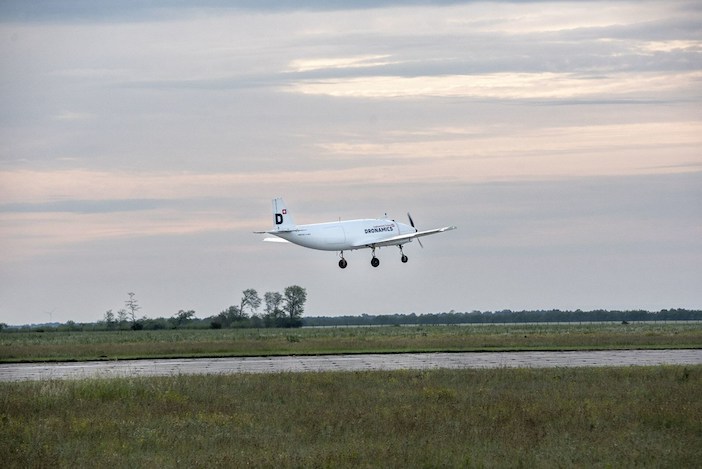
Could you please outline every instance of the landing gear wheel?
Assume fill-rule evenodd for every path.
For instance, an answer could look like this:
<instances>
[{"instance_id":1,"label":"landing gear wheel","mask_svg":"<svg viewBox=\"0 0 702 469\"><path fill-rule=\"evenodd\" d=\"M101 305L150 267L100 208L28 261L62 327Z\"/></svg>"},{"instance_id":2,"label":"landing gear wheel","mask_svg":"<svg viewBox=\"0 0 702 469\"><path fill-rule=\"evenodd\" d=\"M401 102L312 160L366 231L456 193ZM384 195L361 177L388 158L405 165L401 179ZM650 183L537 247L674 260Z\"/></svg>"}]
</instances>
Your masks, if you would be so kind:
<instances>
[{"instance_id":1,"label":"landing gear wheel","mask_svg":"<svg viewBox=\"0 0 702 469\"><path fill-rule=\"evenodd\" d=\"M348 265L346 260L343 257L339 262L338 264L341 269L345 269L347 266Z\"/></svg>"},{"instance_id":2,"label":"landing gear wheel","mask_svg":"<svg viewBox=\"0 0 702 469\"><path fill-rule=\"evenodd\" d=\"M374 267L378 267L380 263L379 259L375 257L373 257L371 261L371 265Z\"/></svg>"},{"instance_id":3,"label":"landing gear wheel","mask_svg":"<svg viewBox=\"0 0 702 469\"><path fill-rule=\"evenodd\" d=\"M404 254L403 250L403 246L401 245L399 245L399 247L401 254L401 259L402 263L407 263L408 259L408 257Z\"/></svg>"}]
</instances>

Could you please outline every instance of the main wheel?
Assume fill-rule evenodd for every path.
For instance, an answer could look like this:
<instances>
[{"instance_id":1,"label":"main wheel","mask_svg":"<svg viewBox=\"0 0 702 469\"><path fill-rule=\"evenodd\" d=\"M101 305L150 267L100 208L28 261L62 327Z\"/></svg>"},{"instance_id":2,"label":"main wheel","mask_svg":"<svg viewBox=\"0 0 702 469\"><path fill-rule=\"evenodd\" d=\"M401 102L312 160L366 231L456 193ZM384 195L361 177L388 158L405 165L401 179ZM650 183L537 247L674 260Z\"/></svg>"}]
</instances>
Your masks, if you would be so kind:
<instances>
[{"instance_id":1,"label":"main wheel","mask_svg":"<svg viewBox=\"0 0 702 469\"><path fill-rule=\"evenodd\" d=\"M347 266L348 265L346 260L342 258L339 262L338 264L341 269L345 269Z\"/></svg>"},{"instance_id":2,"label":"main wheel","mask_svg":"<svg viewBox=\"0 0 702 469\"><path fill-rule=\"evenodd\" d=\"M407 256L403 254L401 258L402 263L406 263L408 262L408 258Z\"/></svg>"},{"instance_id":3,"label":"main wheel","mask_svg":"<svg viewBox=\"0 0 702 469\"><path fill-rule=\"evenodd\" d=\"M378 267L380 263L379 259L375 257L373 257L371 261L371 265L374 267Z\"/></svg>"}]
</instances>

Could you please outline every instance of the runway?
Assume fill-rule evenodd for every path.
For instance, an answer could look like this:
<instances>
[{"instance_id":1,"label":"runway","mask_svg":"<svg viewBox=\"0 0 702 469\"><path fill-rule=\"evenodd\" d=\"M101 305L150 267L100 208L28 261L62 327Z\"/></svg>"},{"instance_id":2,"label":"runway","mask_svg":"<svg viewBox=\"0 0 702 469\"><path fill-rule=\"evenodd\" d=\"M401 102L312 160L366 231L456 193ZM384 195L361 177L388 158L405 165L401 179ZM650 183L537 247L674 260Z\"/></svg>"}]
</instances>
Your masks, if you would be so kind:
<instances>
[{"instance_id":1,"label":"runway","mask_svg":"<svg viewBox=\"0 0 702 469\"><path fill-rule=\"evenodd\" d=\"M686 349L682 350L625 350L603 351L539 352L492 352L436 353L369 354L347 355L218 358L188 359L162 359L16 364L0 364L0 382L31 380L99 378L206 374L265 373L426 369L550 368L559 367L607 367L673 365L702 365L702 349Z\"/></svg>"}]
</instances>

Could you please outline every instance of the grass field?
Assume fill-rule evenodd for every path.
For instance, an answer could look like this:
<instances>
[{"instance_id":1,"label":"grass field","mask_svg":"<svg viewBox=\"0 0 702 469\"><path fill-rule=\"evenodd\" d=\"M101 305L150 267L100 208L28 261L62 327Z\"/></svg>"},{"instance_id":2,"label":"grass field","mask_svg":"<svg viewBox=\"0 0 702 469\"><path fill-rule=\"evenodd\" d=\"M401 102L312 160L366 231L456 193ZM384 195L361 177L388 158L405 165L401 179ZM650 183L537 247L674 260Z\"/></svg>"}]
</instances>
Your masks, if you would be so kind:
<instances>
[{"instance_id":1,"label":"grass field","mask_svg":"<svg viewBox=\"0 0 702 469\"><path fill-rule=\"evenodd\" d=\"M452 326L371 327L278 329L182 330L94 332L0 332L0 362L80 360L173 357L259 356L266 355L355 353L430 351L561 350L655 348L702 348L702 326L698 323L649 323L624 325L616 323L587 325L551 325L547 324Z\"/></svg>"},{"instance_id":2,"label":"grass field","mask_svg":"<svg viewBox=\"0 0 702 469\"><path fill-rule=\"evenodd\" d=\"M702 366L684 367L639 367L621 368L462 370L207 376L0 383L0 460L4 467L473 467L698 467L702 457Z\"/></svg>"}]
</instances>

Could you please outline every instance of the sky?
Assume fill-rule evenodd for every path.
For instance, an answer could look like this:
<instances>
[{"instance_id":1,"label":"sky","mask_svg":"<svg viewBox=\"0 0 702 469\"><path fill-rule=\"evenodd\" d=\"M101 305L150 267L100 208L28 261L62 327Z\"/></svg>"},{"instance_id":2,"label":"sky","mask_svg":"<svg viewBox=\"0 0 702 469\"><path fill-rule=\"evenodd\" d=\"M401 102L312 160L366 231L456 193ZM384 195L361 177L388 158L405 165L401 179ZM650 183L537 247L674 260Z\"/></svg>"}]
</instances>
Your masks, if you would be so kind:
<instances>
[{"instance_id":1,"label":"sky","mask_svg":"<svg viewBox=\"0 0 702 469\"><path fill-rule=\"evenodd\" d=\"M702 308L702 3L695 1L298 1L163 1L147 2L4 0L0 10L0 323L19 324L59 321L94 322L123 307L133 291L145 317L169 317L188 309L204 319L240 302L242 290L279 291L296 284L307 289L306 316L552 309L564 310ZM379 249L380 268L371 267L369 249L344 253L350 267L338 269L338 253L264 242L254 231L272 228L271 198L281 195L298 223L387 216L404 222L409 211L420 230L455 224L459 228L404 246L410 262L402 265L397 247Z\"/></svg>"}]
</instances>

